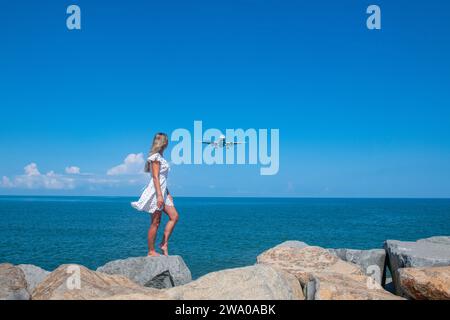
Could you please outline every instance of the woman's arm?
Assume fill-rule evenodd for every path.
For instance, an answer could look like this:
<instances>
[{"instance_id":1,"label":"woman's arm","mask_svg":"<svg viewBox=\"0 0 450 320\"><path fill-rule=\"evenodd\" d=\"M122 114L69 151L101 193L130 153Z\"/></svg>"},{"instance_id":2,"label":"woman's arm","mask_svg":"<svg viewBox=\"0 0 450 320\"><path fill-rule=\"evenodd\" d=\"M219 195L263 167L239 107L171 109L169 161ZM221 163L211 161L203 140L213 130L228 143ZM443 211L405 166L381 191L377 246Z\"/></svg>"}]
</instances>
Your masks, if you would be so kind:
<instances>
[{"instance_id":1,"label":"woman's arm","mask_svg":"<svg viewBox=\"0 0 450 320\"><path fill-rule=\"evenodd\" d=\"M159 208L163 205L164 201L162 194L159 177L160 167L160 162L158 161L152 161L152 173L153 181L155 188L157 196L157 207Z\"/></svg>"}]
</instances>

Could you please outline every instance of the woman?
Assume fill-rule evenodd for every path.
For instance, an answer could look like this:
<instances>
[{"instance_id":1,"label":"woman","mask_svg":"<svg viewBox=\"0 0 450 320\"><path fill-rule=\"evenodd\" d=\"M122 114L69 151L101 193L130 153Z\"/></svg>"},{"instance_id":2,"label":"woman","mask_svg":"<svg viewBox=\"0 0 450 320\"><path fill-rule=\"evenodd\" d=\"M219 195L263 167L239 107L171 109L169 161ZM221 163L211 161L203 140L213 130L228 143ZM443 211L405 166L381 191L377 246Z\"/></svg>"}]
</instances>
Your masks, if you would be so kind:
<instances>
[{"instance_id":1,"label":"woman","mask_svg":"<svg viewBox=\"0 0 450 320\"><path fill-rule=\"evenodd\" d=\"M168 136L164 133L157 133L154 138L144 169L145 172L151 173L152 178L144 190L139 200L130 204L135 208L140 211L150 212L151 216L151 225L148 231L148 256L157 256L161 255L155 249L154 245L157 232L160 222L163 210L169 216L169 220L166 225L162 241L159 246L164 255L168 256L168 241L171 234L179 217L173 203L173 199L167 187L167 178L170 168L169 164L163 157L163 153L168 144Z\"/></svg>"}]
</instances>

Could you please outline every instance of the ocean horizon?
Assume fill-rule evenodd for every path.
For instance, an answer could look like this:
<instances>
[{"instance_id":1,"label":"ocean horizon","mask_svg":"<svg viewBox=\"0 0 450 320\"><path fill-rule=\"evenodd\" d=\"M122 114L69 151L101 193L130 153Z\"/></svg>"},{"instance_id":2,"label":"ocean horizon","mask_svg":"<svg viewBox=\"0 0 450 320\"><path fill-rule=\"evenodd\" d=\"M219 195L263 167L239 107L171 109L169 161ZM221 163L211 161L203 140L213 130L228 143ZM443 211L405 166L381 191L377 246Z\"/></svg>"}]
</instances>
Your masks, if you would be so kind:
<instances>
[{"instance_id":1,"label":"ocean horizon","mask_svg":"<svg viewBox=\"0 0 450 320\"><path fill-rule=\"evenodd\" d=\"M180 215L180 219L169 242L169 254L182 256L195 279L209 272L254 264L259 253L286 240L296 240L328 248L347 248L362 249L381 248L386 239L410 241L433 236L450 235L450 198L305 198L209 197L175 197L175 204ZM147 255L147 232L150 222L150 215L133 209L129 204L137 197L117 196L43 196L0 196L0 263L7 262L15 264L33 264L50 271L64 263L76 263L94 269L112 260ZM163 215L156 242L160 242L167 216Z\"/></svg>"}]
</instances>

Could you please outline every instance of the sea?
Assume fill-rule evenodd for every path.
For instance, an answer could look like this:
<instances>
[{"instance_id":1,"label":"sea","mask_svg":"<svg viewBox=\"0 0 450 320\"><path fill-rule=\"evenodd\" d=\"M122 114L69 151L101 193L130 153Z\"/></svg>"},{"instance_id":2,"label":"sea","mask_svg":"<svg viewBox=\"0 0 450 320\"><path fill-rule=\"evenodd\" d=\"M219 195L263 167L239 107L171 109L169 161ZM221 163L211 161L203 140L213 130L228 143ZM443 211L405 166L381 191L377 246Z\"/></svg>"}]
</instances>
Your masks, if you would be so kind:
<instances>
[{"instance_id":1,"label":"sea","mask_svg":"<svg viewBox=\"0 0 450 320\"><path fill-rule=\"evenodd\" d=\"M384 240L391 239L410 241L433 236L450 235L450 199L375 199L313 198L244 198L178 197L173 200L179 213L179 220L169 241L169 254L182 256L195 279L207 273L227 268L240 267L254 264L258 254L284 241L296 240L327 248L348 248L363 249L382 248ZM93 270L112 260L147 255L147 231L150 224L150 214L134 210L129 204L137 198L118 197L0 196L0 263L7 262L15 264L33 264L50 271L62 264L71 263L81 264ZM157 236L156 245L161 241L163 230L168 217L164 215Z\"/></svg>"}]
</instances>

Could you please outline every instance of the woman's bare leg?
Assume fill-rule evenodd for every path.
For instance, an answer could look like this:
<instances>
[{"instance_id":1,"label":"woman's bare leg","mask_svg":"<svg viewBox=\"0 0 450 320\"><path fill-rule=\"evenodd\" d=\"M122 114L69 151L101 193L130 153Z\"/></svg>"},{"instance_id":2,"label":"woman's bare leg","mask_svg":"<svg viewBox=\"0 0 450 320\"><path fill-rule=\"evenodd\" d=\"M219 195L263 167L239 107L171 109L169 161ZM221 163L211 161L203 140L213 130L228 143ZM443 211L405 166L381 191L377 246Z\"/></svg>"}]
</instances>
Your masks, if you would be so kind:
<instances>
[{"instance_id":1,"label":"woman's bare leg","mask_svg":"<svg viewBox=\"0 0 450 320\"><path fill-rule=\"evenodd\" d=\"M159 256L160 254L156 252L155 248L154 247L155 240L157 233L158 228L160 223L162 211L156 211L152 214L151 219L151 225L148 231L148 256Z\"/></svg>"},{"instance_id":2,"label":"woman's bare leg","mask_svg":"<svg viewBox=\"0 0 450 320\"><path fill-rule=\"evenodd\" d=\"M173 206L166 206L168 205L164 206L164 212L169 216L169 220L166 225L165 227L163 239L160 245L161 250L163 251L164 255L168 256L168 241L177 222L179 217L178 213L175 207Z\"/></svg>"}]
</instances>

